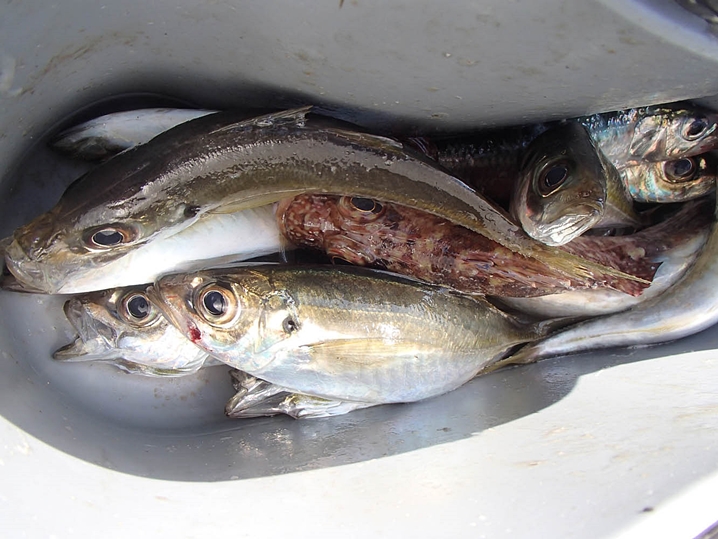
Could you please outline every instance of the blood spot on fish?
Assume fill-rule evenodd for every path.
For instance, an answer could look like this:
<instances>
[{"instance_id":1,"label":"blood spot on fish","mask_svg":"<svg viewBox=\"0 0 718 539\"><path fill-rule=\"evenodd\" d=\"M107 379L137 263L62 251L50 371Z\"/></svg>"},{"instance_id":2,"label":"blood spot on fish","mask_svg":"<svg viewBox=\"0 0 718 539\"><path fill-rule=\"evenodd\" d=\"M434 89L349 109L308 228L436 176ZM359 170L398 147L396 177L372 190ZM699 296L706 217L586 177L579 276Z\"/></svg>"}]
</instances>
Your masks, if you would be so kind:
<instances>
[{"instance_id":1,"label":"blood spot on fish","mask_svg":"<svg viewBox=\"0 0 718 539\"><path fill-rule=\"evenodd\" d=\"M201 333L199 329L195 327L190 327L189 330L189 339L195 344L201 340Z\"/></svg>"}]
</instances>

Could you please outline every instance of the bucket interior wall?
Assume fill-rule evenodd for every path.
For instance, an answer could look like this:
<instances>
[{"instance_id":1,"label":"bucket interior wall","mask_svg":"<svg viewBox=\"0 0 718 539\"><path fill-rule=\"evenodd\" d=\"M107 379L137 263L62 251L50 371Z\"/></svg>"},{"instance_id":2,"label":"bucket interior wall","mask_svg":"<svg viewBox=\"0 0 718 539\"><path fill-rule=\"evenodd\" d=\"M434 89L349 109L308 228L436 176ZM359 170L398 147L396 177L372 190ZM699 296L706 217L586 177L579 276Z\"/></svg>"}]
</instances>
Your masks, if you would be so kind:
<instances>
[{"instance_id":1,"label":"bucket interior wall","mask_svg":"<svg viewBox=\"0 0 718 539\"><path fill-rule=\"evenodd\" d=\"M103 113L155 105L178 105L216 109L314 104L333 115L388 134L429 134L525 123L683 100L718 104L718 41L707 21L672 1L652 1L420 2L342 1L251 3L128 0L103 4L79 0L65 0L49 5L33 0L6 5L0 20L0 236L53 206L63 191L88 166L53 154L45 143L62 128ZM19 294L4 291L0 293L0 415L4 421L56 450L98 466L134 476L185 482L224 482L354 465L405 454L420 456L423 450L474 440L493 431L498 452L522 439L511 426L541 421L541 414L572 394L584 397L586 421L615 422L616 437L643 447L670 433L659 426L672 421L673 438L662 441L674 449L664 454L626 456L637 468L635 490L627 489L627 498L650 482L658 502L717 468L716 436L718 400L712 396L718 376L716 328L680 341L646 349L616 350L555 359L482 377L451 393L420 403L377 407L323 420L297 421L283 417L234 421L223 417L224 403L233 394L226 367L211 367L191 377L168 380L125 375L109 365L53 362L51 352L71 341L74 334L61 309L66 297ZM647 407L634 419L643 425L621 424L621 403L641 407L632 396L646 393L665 405L662 418ZM623 509L616 503L596 533L609 533L634 521L640 508ZM641 465L657 471L664 460L692 462L672 475L640 482ZM585 448L589 479L602 473L595 463L610 458ZM681 422L671 399L686 413L705 413L699 422ZM581 380L601 373L613 382L611 387ZM604 499L619 495L606 483L599 494ZM467 472L487 464L474 454ZM460 471L446 471L445 481L459 481ZM491 491L490 485L476 486L477 495ZM576 511L576 520L591 512L584 507ZM515 524L527 536L531 526ZM520 477L515 465L506 476Z\"/></svg>"}]
</instances>

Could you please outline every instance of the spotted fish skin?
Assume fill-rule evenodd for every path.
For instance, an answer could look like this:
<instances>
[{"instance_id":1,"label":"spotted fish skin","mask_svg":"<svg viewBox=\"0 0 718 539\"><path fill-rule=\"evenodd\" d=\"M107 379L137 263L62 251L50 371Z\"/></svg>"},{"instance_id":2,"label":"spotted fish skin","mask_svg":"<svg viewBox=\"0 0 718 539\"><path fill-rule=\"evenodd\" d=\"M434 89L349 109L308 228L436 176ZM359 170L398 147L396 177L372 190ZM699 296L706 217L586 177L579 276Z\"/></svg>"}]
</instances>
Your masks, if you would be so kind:
<instances>
[{"instance_id":1,"label":"spotted fish skin","mask_svg":"<svg viewBox=\"0 0 718 539\"><path fill-rule=\"evenodd\" d=\"M278 203L277 211L279 227L285 237L296 245L318 249L330 256L358 265L373 265L429 282L441 284L469 293L513 297L535 297L567 290L609 287L631 295L639 295L645 286L629 281L592 279L578 280L565 279L539 260L522 257L480 235L429 214L399 205L354 197L340 197L329 195L301 195ZM601 249L602 241L607 245L613 239L591 238L579 238L561 248L584 257L592 257L602 265L609 265L642 277L650 282L658 266L644 257L635 255L640 251L626 242L624 248L614 242L610 248Z\"/></svg>"}]
</instances>

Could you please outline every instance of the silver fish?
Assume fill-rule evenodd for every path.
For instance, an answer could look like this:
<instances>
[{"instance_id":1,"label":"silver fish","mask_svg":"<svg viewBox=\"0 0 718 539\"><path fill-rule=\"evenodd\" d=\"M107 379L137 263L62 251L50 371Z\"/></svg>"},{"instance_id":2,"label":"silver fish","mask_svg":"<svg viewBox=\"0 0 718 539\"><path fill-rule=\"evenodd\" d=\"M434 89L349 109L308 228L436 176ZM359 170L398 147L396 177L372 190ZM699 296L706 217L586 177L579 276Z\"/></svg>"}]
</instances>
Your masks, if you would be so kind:
<instances>
[{"instance_id":1,"label":"silver fish","mask_svg":"<svg viewBox=\"0 0 718 539\"><path fill-rule=\"evenodd\" d=\"M576 119L586 127L602 153L619 169L646 161L662 161L678 159L682 157L697 155L718 148L718 114L693 106L665 105L636 108L610 113L604 113Z\"/></svg>"},{"instance_id":2,"label":"silver fish","mask_svg":"<svg viewBox=\"0 0 718 539\"><path fill-rule=\"evenodd\" d=\"M224 363L289 391L325 399L373 404L416 401L453 390L474 377L479 370L503 356L515 345L533 340L546 331L544 326L522 325L481 299L460 295L446 289L384 272L351 266L298 267L262 265L214 270L162 277L148 292L175 326L193 342Z\"/></svg>"},{"instance_id":3,"label":"silver fish","mask_svg":"<svg viewBox=\"0 0 718 539\"><path fill-rule=\"evenodd\" d=\"M528 257L536 257L572 278L607 274L638 281L642 280L545 246L528 238L511 220L459 180L446 173L429 160L406 150L398 141L346 129L329 120L306 116L311 107L307 107L240 121L231 112L207 116L180 125L100 165L68 188L56 207L15 231L13 243L5 250L7 267L19 280L52 294L89 269L102 267L146 243L170 237L212 213L228 213L268 204L289 196L310 192L364 196L419 208L459 224Z\"/></svg>"},{"instance_id":4,"label":"silver fish","mask_svg":"<svg viewBox=\"0 0 718 539\"><path fill-rule=\"evenodd\" d=\"M150 376L180 376L194 373L204 365L209 357L207 353L187 340L175 327L168 322L145 293L145 286L100 291L74 297L65 303L64 310L68 320L79 334L75 341L57 350L52 356L57 360L71 362L99 361L111 363L125 372Z\"/></svg>"},{"instance_id":5,"label":"silver fish","mask_svg":"<svg viewBox=\"0 0 718 539\"><path fill-rule=\"evenodd\" d=\"M713 224L708 240L698 258L681 279L665 292L628 310L615 314L588 320L558 332L525 347L509 358L494 365L493 369L511 363L528 363L544 358L575 353L582 351L622 346L655 344L677 339L694 334L715 324L718 320L718 228Z\"/></svg>"},{"instance_id":6,"label":"silver fish","mask_svg":"<svg viewBox=\"0 0 718 539\"><path fill-rule=\"evenodd\" d=\"M106 159L129 148L145 143L161 133L185 122L216 112L209 110L167 108L150 108L107 114L82 123L65 130L56 135L50 140L49 145L55 150L75 158L90 160Z\"/></svg>"},{"instance_id":7,"label":"silver fish","mask_svg":"<svg viewBox=\"0 0 718 539\"><path fill-rule=\"evenodd\" d=\"M718 163L715 156L711 154L681 158L675 160L640 164L626 167L620 170L621 177L633 199L639 202L658 203L682 202L704 196L714 191L718 172Z\"/></svg>"},{"instance_id":8,"label":"silver fish","mask_svg":"<svg viewBox=\"0 0 718 539\"><path fill-rule=\"evenodd\" d=\"M528 235L548 245L557 246L565 244L599 223L604 215L607 196L607 180L608 170L605 163L601 158L585 128L576 122L568 122L550 129L539 136L528 146L511 201L511 213L522 225Z\"/></svg>"},{"instance_id":9,"label":"silver fish","mask_svg":"<svg viewBox=\"0 0 718 539\"><path fill-rule=\"evenodd\" d=\"M163 274L189 271L236 261L240 261L288 250L294 248L288 242L284 241L277 225L273 205L248 209L230 214L208 214L189 227L170 237L142 245L105 265L97 267L89 266L61 285L55 292L61 294L78 294L93 291L141 284L151 282ZM3 282L3 288L17 290L34 291L21 283Z\"/></svg>"}]
</instances>

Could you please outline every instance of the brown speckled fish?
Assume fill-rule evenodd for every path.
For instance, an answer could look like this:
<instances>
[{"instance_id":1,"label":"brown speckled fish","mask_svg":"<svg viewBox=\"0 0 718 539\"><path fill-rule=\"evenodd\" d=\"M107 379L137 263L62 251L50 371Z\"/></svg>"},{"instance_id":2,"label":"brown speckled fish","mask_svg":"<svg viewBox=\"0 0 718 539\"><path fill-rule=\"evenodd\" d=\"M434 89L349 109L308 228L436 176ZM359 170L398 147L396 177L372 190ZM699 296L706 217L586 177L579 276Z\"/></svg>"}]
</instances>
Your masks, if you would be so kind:
<instances>
[{"instance_id":1,"label":"brown speckled fish","mask_svg":"<svg viewBox=\"0 0 718 539\"><path fill-rule=\"evenodd\" d=\"M637 296L646 286L638 282L602 276L582 280L567 278L536 259L524 257L507 249L487 238L430 214L399 205L375 201L367 198L320 195L302 195L280 202L277 212L280 229L287 239L295 244L323 250L330 256L359 265L374 265L426 281L449 286L463 292L512 297L534 297L568 290L607 287ZM601 238L591 238L591 249L582 249L582 238L561 248L650 281L658 267L643 256L633 245L613 250L596 249L595 244Z\"/></svg>"}]
</instances>

